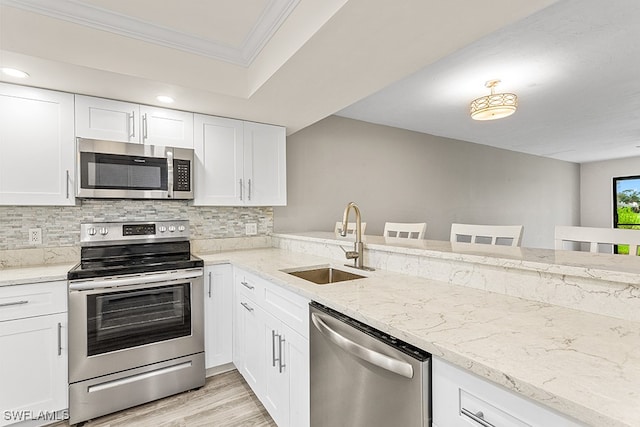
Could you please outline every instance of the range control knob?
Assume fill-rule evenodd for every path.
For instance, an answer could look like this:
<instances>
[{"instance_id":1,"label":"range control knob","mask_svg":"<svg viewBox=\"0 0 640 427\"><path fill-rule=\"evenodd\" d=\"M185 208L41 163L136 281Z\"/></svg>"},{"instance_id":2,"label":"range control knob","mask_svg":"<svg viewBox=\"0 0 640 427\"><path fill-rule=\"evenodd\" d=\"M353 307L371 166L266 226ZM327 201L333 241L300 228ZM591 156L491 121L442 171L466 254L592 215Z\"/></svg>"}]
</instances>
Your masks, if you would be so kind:
<instances>
[{"instance_id":1,"label":"range control knob","mask_svg":"<svg viewBox=\"0 0 640 427\"><path fill-rule=\"evenodd\" d=\"M92 236L96 235L97 231L94 227L91 227L87 229L87 234L91 236Z\"/></svg>"},{"instance_id":2,"label":"range control knob","mask_svg":"<svg viewBox=\"0 0 640 427\"><path fill-rule=\"evenodd\" d=\"M107 227L102 227L99 229L99 233L104 236L107 235L109 231Z\"/></svg>"},{"instance_id":3,"label":"range control knob","mask_svg":"<svg viewBox=\"0 0 640 427\"><path fill-rule=\"evenodd\" d=\"M181 226L178 226L178 231L180 232L184 232L186 229L187 228L183 225L179 225Z\"/></svg>"},{"instance_id":4,"label":"range control knob","mask_svg":"<svg viewBox=\"0 0 640 427\"><path fill-rule=\"evenodd\" d=\"M167 227L163 225L161 226L159 226L158 229L161 233L163 233L167 231Z\"/></svg>"},{"instance_id":5,"label":"range control knob","mask_svg":"<svg viewBox=\"0 0 640 427\"><path fill-rule=\"evenodd\" d=\"M168 228L169 232L173 232L172 233L176 231L176 227L172 225L171 224Z\"/></svg>"}]
</instances>

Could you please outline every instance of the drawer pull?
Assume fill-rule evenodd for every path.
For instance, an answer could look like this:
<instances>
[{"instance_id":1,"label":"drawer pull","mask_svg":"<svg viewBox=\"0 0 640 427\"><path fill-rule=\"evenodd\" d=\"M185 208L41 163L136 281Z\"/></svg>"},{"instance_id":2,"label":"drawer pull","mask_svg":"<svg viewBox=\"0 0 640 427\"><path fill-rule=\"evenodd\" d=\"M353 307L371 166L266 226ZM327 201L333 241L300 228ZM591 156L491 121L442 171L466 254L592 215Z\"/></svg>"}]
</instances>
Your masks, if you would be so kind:
<instances>
[{"instance_id":1,"label":"drawer pull","mask_svg":"<svg viewBox=\"0 0 640 427\"><path fill-rule=\"evenodd\" d=\"M26 304L30 301L26 300L22 300L18 301L5 303L2 303L1 302L0 307L6 307L20 305Z\"/></svg>"},{"instance_id":2,"label":"drawer pull","mask_svg":"<svg viewBox=\"0 0 640 427\"><path fill-rule=\"evenodd\" d=\"M253 290L255 287L252 285L251 285L244 281L242 281L241 284L247 288L251 290Z\"/></svg>"},{"instance_id":3,"label":"drawer pull","mask_svg":"<svg viewBox=\"0 0 640 427\"><path fill-rule=\"evenodd\" d=\"M250 312L253 312L254 310L253 308L249 306L246 302L241 302L241 305Z\"/></svg>"},{"instance_id":4,"label":"drawer pull","mask_svg":"<svg viewBox=\"0 0 640 427\"><path fill-rule=\"evenodd\" d=\"M477 411L479 412L474 413L465 408L461 408L461 413L470 418L477 423L483 426L484 427L495 427L495 425L489 422L484 419L484 415L482 411Z\"/></svg>"}]
</instances>

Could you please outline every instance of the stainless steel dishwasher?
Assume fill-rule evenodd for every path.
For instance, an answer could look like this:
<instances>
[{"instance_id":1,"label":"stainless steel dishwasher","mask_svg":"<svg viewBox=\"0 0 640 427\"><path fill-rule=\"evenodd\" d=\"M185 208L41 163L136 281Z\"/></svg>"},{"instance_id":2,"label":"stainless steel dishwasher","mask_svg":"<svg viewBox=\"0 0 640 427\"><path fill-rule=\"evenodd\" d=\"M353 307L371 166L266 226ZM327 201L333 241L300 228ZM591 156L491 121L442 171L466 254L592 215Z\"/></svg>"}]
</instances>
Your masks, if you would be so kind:
<instances>
[{"instance_id":1,"label":"stainless steel dishwasher","mask_svg":"<svg viewBox=\"0 0 640 427\"><path fill-rule=\"evenodd\" d=\"M430 354L318 303L312 302L310 306L310 341L311 427L365 427L391 426L414 427L431 427L430 370Z\"/></svg>"}]
</instances>

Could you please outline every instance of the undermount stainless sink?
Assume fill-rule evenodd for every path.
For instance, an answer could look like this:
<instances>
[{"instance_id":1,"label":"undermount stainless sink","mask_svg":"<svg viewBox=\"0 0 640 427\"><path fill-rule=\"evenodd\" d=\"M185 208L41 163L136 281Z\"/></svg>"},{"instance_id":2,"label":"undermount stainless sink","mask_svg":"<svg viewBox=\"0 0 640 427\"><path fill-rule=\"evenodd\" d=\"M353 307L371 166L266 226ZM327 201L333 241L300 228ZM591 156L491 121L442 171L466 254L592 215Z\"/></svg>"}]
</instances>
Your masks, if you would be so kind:
<instances>
[{"instance_id":1,"label":"undermount stainless sink","mask_svg":"<svg viewBox=\"0 0 640 427\"><path fill-rule=\"evenodd\" d=\"M364 278L367 277L346 271L331 267L311 267L311 268L293 271L286 271L287 273L319 285Z\"/></svg>"}]
</instances>

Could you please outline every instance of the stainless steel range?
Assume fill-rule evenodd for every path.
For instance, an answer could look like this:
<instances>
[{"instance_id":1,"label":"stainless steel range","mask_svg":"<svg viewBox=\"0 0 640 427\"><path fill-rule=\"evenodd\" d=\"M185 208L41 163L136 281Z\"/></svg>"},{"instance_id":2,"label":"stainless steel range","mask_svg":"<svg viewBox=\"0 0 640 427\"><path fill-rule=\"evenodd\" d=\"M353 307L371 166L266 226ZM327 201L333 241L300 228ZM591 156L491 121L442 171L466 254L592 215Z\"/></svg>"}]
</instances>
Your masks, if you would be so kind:
<instances>
[{"instance_id":1,"label":"stainless steel range","mask_svg":"<svg viewBox=\"0 0 640 427\"><path fill-rule=\"evenodd\" d=\"M205 381L203 320L203 261L190 254L188 221L162 221L154 222L81 224L81 262L69 272L69 422L73 424L203 385Z\"/></svg>"}]
</instances>

